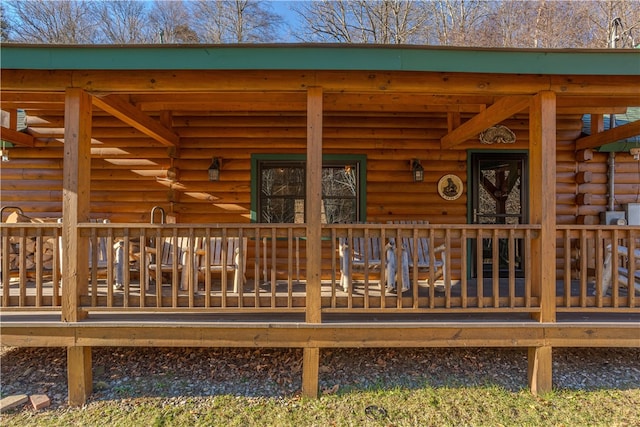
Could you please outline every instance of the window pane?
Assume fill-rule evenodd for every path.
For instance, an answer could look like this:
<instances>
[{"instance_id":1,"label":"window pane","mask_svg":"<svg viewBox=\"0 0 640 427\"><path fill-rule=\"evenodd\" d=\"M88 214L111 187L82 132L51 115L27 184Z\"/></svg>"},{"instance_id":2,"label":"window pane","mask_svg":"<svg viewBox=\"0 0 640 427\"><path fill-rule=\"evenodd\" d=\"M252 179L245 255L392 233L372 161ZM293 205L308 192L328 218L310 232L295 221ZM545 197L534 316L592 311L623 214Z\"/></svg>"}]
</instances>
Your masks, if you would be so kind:
<instances>
[{"instance_id":1,"label":"window pane","mask_svg":"<svg viewBox=\"0 0 640 427\"><path fill-rule=\"evenodd\" d=\"M259 166L260 176L259 187L259 221L267 223L304 223L305 219L306 177L306 164L299 161L264 161ZM343 223L356 222L358 218L358 165L332 162L332 165L323 165L322 180L323 204L322 202L322 223Z\"/></svg>"},{"instance_id":2,"label":"window pane","mask_svg":"<svg viewBox=\"0 0 640 427\"><path fill-rule=\"evenodd\" d=\"M261 222L268 223L304 223L304 199L284 198L263 198L261 204Z\"/></svg>"},{"instance_id":3,"label":"window pane","mask_svg":"<svg viewBox=\"0 0 640 427\"><path fill-rule=\"evenodd\" d=\"M266 167L262 169L262 180L261 191L263 195L272 196L299 196L304 197L305 179L304 169L297 167Z\"/></svg>"},{"instance_id":4,"label":"window pane","mask_svg":"<svg viewBox=\"0 0 640 427\"><path fill-rule=\"evenodd\" d=\"M357 184L355 168L347 166L330 166L326 167L323 167L323 180L322 185L323 197L355 197L356 195Z\"/></svg>"},{"instance_id":5,"label":"window pane","mask_svg":"<svg viewBox=\"0 0 640 427\"><path fill-rule=\"evenodd\" d=\"M357 207L355 199L328 199L324 198L323 202L322 223L348 223L357 222Z\"/></svg>"}]
</instances>

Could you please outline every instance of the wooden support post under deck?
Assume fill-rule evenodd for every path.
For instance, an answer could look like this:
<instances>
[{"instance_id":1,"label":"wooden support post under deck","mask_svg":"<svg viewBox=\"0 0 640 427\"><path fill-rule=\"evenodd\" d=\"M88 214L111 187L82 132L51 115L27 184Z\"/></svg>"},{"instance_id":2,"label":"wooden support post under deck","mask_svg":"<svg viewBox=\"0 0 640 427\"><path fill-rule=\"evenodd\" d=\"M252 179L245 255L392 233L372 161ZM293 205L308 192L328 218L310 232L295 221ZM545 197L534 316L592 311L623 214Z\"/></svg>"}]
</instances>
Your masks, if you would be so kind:
<instances>
[{"instance_id":1,"label":"wooden support post under deck","mask_svg":"<svg viewBox=\"0 0 640 427\"><path fill-rule=\"evenodd\" d=\"M321 323L321 270L322 264L321 249L321 217L322 195L322 137L323 115L323 92L321 87L309 87L307 95L307 146L306 201L307 243L306 323ZM302 394L308 397L318 397L319 348L304 348L302 386Z\"/></svg>"},{"instance_id":2,"label":"wooden support post under deck","mask_svg":"<svg viewBox=\"0 0 640 427\"><path fill-rule=\"evenodd\" d=\"M552 346L543 346L541 347L531 347L528 351L528 381L531 392L535 395L547 393L552 391Z\"/></svg>"},{"instance_id":3,"label":"wooden support post under deck","mask_svg":"<svg viewBox=\"0 0 640 427\"><path fill-rule=\"evenodd\" d=\"M91 347L79 346L67 347L68 395L69 405L74 406L80 406L85 404L87 399L92 392L92 370Z\"/></svg>"},{"instance_id":4,"label":"wooden support post under deck","mask_svg":"<svg viewBox=\"0 0 640 427\"><path fill-rule=\"evenodd\" d=\"M70 88L66 90L65 105L65 118L63 180L63 200L62 210L63 214L62 237L62 297L62 321L75 322L85 317L79 307L80 295L87 293L88 281L88 238L80 239L77 223L88 221L89 217L90 186L92 110L91 95L81 89L75 88Z\"/></svg>"},{"instance_id":5,"label":"wooden support post under deck","mask_svg":"<svg viewBox=\"0 0 640 427\"><path fill-rule=\"evenodd\" d=\"M316 398L318 395L319 373L320 348L317 347L303 348L303 362L302 385L302 393L304 397Z\"/></svg>"}]
</instances>

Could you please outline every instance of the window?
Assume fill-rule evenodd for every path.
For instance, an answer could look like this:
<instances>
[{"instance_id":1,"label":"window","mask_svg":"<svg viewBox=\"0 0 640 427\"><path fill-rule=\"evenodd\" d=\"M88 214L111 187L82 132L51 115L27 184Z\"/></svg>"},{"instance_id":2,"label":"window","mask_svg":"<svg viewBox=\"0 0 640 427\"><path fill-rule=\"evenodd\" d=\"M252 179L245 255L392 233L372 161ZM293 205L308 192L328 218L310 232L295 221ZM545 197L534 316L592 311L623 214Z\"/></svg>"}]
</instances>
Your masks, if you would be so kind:
<instances>
[{"instance_id":1,"label":"window","mask_svg":"<svg viewBox=\"0 0 640 427\"><path fill-rule=\"evenodd\" d=\"M306 164L303 156L278 156L255 155L253 159L254 171L253 204L254 220L258 222L271 223L305 223L306 175ZM365 156L327 156L323 159L322 184L322 223L347 223L361 221L364 189Z\"/></svg>"}]
</instances>

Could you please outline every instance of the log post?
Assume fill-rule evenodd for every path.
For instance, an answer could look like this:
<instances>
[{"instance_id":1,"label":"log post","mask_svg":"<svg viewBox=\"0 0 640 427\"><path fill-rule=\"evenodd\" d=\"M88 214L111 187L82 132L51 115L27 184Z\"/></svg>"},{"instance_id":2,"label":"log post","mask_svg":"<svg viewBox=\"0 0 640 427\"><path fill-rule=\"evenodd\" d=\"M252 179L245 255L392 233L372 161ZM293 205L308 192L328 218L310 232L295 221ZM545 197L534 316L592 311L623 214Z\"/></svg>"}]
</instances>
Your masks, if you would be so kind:
<instances>
[{"instance_id":1,"label":"log post","mask_svg":"<svg viewBox=\"0 0 640 427\"><path fill-rule=\"evenodd\" d=\"M556 322L555 296L556 284L556 135L556 97L553 91L543 91L534 96L531 101L530 110L530 162L529 181L531 186L530 215L531 224L541 224L539 237L532 242L531 264L532 268L531 274L533 293L540 300L540 312L535 315L539 322ZM549 392L552 387L552 362L550 346L529 348L529 384L534 394Z\"/></svg>"},{"instance_id":2,"label":"log post","mask_svg":"<svg viewBox=\"0 0 640 427\"><path fill-rule=\"evenodd\" d=\"M88 397L92 392L92 370L91 347L79 346L67 348L68 391L69 406L81 406L85 404Z\"/></svg>"},{"instance_id":3,"label":"log post","mask_svg":"<svg viewBox=\"0 0 640 427\"><path fill-rule=\"evenodd\" d=\"M81 89L70 88L66 90L65 105L65 123L63 177L63 192L62 259L62 320L66 322L77 322L87 315L80 309L80 296L88 292L88 238L81 238L77 225L89 220L90 178L92 111L91 95ZM71 406L82 406L92 391L91 347L67 347L68 400Z\"/></svg>"},{"instance_id":4,"label":"log post","mask_svg":"<svg viewBox=\"0 0 640 427\"><path fill-rule=\"evenodd\" d=\"M88 286L88 267L89 249L88 238L80 238L78 223L89 221L91 150L92 107L91 96L82 89L70 88L66 90L65 105L64 161L63 166L63 195L62 256L62 320L68 322L76 322L84 317L79 307L81 294L87 294Z\"/></svg>"},{"instance_id":5,"label":"log post","mask_svg":"<svg viewBox=\"0 0 640 427\"><path fill-rule=\"evenodd\" d=\"M537 319L542 322L555 322L555 303L556 269L555 263L556 245L556 102L555 92L545 91L533 96L530 109L530 167L529 176L531 200L529 204L530 208L530 223L541 225L539 238L535 239L532 249L532 270L531 274L534 294L540 298L540 305L541 311Z\"/></svg>"},{"instance_id":6,"label":"log post","mask_svg":"<svg viewBox=\"0 0 640 427\"><path fill-rule=\"evenodd\" d=\"M550 392L552 389L552 346L542 346L540 347L533 347L528 349L528 381L531 392L536 395Z\"/></svg>"},{"instance_id":7,"label":"log post","mask_svg":"<svg viewBox=\"0 0 640 427\"><path fill-rule=\"evenodd\" d=\"M321 323L321 249L321 218L322 196L322 156L323 92L321 87L312 87L308 89L307 108L307 126L306 195L307 249L307 279L306 322Z\"/></svg>"},{"instance_id":8,"label":"log post","mask_svg":"<svg viewBox=\"0 0 640 427\"><path fill-rule=\"evenodd\" d=\"M323 90L319 87L309 87L307 94L307 121L306 196L307 248L306 323L321 323L321 273L322 252L321 242L322 170L322 137L323 115ZM304 348L302 382L302 394L308 397L317 397L318 392L319 355L320 348Z\"/></svg>"}]
</instances>

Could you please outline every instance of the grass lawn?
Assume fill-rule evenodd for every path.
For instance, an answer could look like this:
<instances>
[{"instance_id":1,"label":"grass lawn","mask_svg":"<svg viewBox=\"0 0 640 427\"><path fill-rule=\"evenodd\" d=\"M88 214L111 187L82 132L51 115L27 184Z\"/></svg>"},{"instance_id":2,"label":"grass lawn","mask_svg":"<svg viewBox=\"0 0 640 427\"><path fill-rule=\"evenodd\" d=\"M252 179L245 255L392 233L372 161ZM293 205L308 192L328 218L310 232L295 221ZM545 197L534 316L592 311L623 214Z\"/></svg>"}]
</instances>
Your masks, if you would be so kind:
<instances>
[{"instance_id":1,"label":"grass lawn","mask_svg":"<svg viewBox=\"0 0 640 427\"><path fill-rule=\"evenodd\" d=\"M528 426L640 426L640 388L623 390L607 389L591 391L558 390L544 396L535 397L527 390L514 392L491 386L479 387L431 387L426 385L422 388L369 389L365 390L340 390L336 393L323 395L319 399L287 398L254 398L228 395L193 397L181 397L125 398L113 401L94 401L81 408L46 409L36 412L28 406L0 416L0 425L9 426L260 426Z\"/></svg>"}]
</instances>

